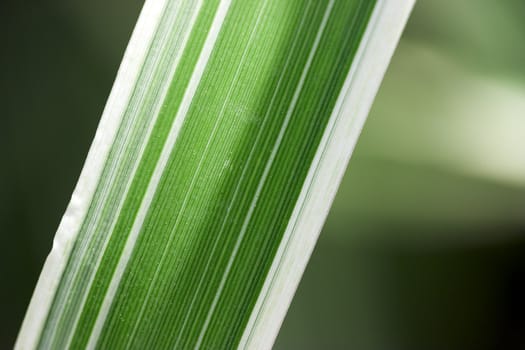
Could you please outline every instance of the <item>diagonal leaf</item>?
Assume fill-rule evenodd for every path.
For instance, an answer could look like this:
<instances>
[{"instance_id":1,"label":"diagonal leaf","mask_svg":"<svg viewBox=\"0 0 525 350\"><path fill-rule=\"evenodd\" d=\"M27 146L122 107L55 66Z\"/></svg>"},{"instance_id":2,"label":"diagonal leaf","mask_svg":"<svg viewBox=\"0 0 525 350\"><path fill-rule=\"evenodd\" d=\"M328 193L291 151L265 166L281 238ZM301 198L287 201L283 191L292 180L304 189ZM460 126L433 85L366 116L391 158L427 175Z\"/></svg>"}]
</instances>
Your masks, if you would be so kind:
<instances>
[{"instance_id":1,"label":"diagonal leaf","mask_svg":"<svg viewBox=\"0 0 525 350\"><path fill-rule=\"evenodd\" d=\"M412 5L412 0L177 0L147 0L127 50L83 170L43 270L17 342L17 348L213 348L266 348L271 347L328 211L358 135Z\"/></svg>"}]
</instances>

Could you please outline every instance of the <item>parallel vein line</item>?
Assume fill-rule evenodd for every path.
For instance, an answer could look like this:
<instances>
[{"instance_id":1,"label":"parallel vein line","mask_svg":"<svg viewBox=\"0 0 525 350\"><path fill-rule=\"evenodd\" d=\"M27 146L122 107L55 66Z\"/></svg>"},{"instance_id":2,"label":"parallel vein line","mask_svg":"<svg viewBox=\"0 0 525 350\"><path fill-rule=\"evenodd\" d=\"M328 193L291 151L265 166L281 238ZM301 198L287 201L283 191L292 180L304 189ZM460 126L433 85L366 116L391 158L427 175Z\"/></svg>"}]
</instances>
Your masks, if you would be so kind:
<instances>
[{"instance_id":1,"label":"parallel vein line","mask_svg":"<svg viewBox=\"0 0 525 350\"><path fill-rule=\"evenodd\" d=\"M231 0L227 0L220 3L214 18L207 37L189 83L185 91L184 96L170 130L168 138L163 148L158 162L156 166L139 209L118 264L112 277L110 285L104 299L88 343L88 348L94 348L101 332L117 290L134 248L137 239L142 227L144 220L149 209L159 182L177 138L184 120L204 71L207 62L210 57L221 27L231 2Z\"/></svg>"},{"instance_id":2,"label":"parallel vein line","mask_svg":"<svg viewBox=\"0 0 525 350\"><path fill-rule=\"evenodd\" d=\"M195 23L202 5L202 0L200 0L193 13L183 37L180 47L176 50L177 54L174 58L169 70L168 79L164 80L161 92L156 100L152 119L148 125L144 140L141 145L140 152L134 165L131 174L128 178L126 185L125 191L120 201L110 226L109 232L113 232L121 212L125 200L127 196L143 155L146 148L147 142L150 138L156 121L158 118L162 104L169 89L173 77L181 59L190 37L191 31ZM66 348L69 348L79 320L86 303L88 292L91 288L96 274L92 273L90 277L84 293L80 307L73 322L72 330L68 339ZM94 271L98 271L103 257L110 239L110 235L107 235L96 261Z\"/></svg>"},{"instance_id":3,"label":"parallel vein line","mask_svg":"<svg viewBox=\"0 0 525 350\"><path fill-rule=\"evenodd\" d=\"M225 285L227 279L234 261L237 255L241 242L242 242L256 206L261 192L280 146L303 86L314 57L320 42L323 33L334 4L335 0L331 0L326 9L319 30L317 34L312 48L310 52L304 69L302 73L297 87L294 93L291 103L271 154L255 193L245 220L244 221L237 239L232 253L230 257L220 282L218 290L214 298L203 327L200 333L196 347L199 347L205 334Z\"/></svg>"},{"instance_id":4,"label":"parallel vein line","mask_svg":"<svg viewBox=\"0 0 525 350\"><path fill-rule=\"evenodd\" d=\"M252 338L255 325L259 320L263 308L268 296L268 292L273 285L278 272L281 268L284 256L292 239L296 233L296 227L303 210L304 206L311 194L311 186L319 171L320 164L325 152L327 144L332 137L334 131L334 127L337 123L342 115L341 111L342 105L351 86L354 82L355 71L361 62L362 52L366 46L360 48L355 57L344 83L330 117L324 133L318 148L319 150L315 155L308 173L303 185L302 190L297 201L300 205L295 207L276 254L268 275L269 277L266 281L260 293L260 297L257 301L251 318L240 343L240 348L245 348ZM383 4L383 0L379 0L375 7L375 13L379 12ZM371 33L369 29L361 41L367 43L366 37ZM357 11L358 14L363 3L362 1ZM354 25L356 18L355 16L350 27ZM370 22L374 23L374 15Z\"/></svg>"},{"instance_id":5,"label":"parallel vein line","mask_svg":"<svg viewBox=\"0 0 525 350\"><path fill-rule=\"evenodd\" d=\"M180 337L186 328L190 313L193 309L197 296L202 287L206 275L211 265L212 258L222 237L225 226L230 216L232 206L236 201L240 189L250 165L266 125L269 120L269 114L279 93L282 82L291 60L294 51L297 44L297 40L306 20L306 15L311 4L310 0L303 14L298 28L296 32L284 66L282 70L268 106L265 114L262 120L262 125L260 126L246 161L244 164L243 169L238 181L236 183L233 196L227 209L227 212L222 221L221 226L214 241L211 251L209 254L204 270L199 279L197 286L190 303L189 310L187 311L176 342L174 347L176 349L181 338Z\"/></svg>"},{"instance_id":6,"label":"parallel vein line","mask_svg":"<svg viewBox=\"0 0 525 350\"><path fill-rule=\"evenodd\" d=\"M195 172L192 177L187 191L180 209L178 212L176 221L170 232L168 240L165 246L146 295L142 303L140 313L135 322L133 334L136 330L137 326L142 318L142 316L154 286L158 278L160 271L160 269L167 255L167 250L170 246L181 218L191 194L202 167L205 158L223 117L227 104L230 100L234 85L238 78L253 37L258 27L263 11L261 10L258 15L255 25L250 34L247 45L244 50L230 86L227 93L220 111L200 159ZM262 4L262 8L266 7L267 0Z\"/></svg>"},{"instance_id":7,"label":"parallel vein line","mask_svg":"<svg viewBox=\"0 0 525 350\"><path fill-rule=\"evenodd\" d=\"M95 199L96 206L91 217L88 215L80 225L79 234L83 231L93 233L95 229L96 223L100 221L100 216L102 215L104 204L109 196L110 189L118 179L116 174L118 166L117 166L119 159L122 159L126 142L129 140L133 122L137 116L135 112L129 122L125 124L125 129L120 129L124 126L122 124L118 125L116 135L111 145L117 145L115 157L113 161L113 166L109 167L109 172L107 178L101 180L102 187L100 191L102 197ZM71 268L73 271L64 270L65 276L61 284L68 286L64 290L68 292L81 266L81 262L86 254L88 247L88 242L85 240L81 240L83 236L79 235L76 239L80 240L79 245L79 253L80 259L75 259ZM58 294L53 301L53 306L57 308L56 314L60 316L50 319L46 322L60 323L64 308L67 303L63 301L56 302L61 294ZM42 338L41 340L53 341L56 336L57 331L60 331L59 327L52 327L50 333ZM121 122L124 122L125 115L128 111L129 105L122 111ZM127 102L131 101L136 91L132 90L127 98ZM120 131L124 132L121 136L121 143L117 138ZM156 35L158 28L152 32L152 38ZM165 12L163 7L158 7L163 9L160 13ZM81 227L87 222L86 228ZM108 157L109 157L112 151L108 151ZM147 59L144 56L143 60ZM112 160L108 158L107 161ZM131 84L134 86L137 84ZM149 47L146 52L150 49Z\"/></svg>"}]
</instances>

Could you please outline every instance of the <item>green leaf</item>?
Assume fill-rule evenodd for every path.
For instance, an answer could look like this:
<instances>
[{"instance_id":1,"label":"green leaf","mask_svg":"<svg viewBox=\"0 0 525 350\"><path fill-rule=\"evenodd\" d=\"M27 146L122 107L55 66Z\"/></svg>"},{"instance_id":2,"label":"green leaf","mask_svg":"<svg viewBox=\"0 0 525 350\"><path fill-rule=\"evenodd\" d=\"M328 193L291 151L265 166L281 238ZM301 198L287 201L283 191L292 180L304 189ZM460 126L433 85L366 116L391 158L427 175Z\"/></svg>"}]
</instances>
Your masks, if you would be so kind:
<instances>
[{"instance_id":1,"label":"green leaf","mask_svg":"<svg viewBox=\"0 0 525 350\"><path fill-rule=\"evenodd\" d=\"M147 0L127 50L76 189L60 225L19 335L16 348L214 348L266 348L271 347L324 221L358 135L412 5L411 0L259 0Z\"/></svg>"}]
</instances>

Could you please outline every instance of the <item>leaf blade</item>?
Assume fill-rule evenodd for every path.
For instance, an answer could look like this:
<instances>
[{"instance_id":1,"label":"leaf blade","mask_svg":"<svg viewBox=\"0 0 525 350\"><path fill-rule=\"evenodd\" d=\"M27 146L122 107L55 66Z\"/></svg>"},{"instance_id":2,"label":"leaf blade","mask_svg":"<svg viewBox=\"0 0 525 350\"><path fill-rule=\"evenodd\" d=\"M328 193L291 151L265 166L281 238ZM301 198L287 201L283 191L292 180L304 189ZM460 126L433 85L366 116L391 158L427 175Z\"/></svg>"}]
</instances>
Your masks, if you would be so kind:
<instances>
[{"instance_id":1,"label":"leaf blade","mask_svg":"<svg viewBox=\"0 0 525 350\"><path fill-rule=\"evenodd\" d=\"M281 246L292 214L306 199L300 196L310 173L336 106L373 11L379 7L374 1L316 1L294 2L267 0L259 2L225 1L166 1L155 33L125 112L121 113L119 125L105 164L106 168L90 202L93 209L80 223L80 233L68 241L74 247L59 258L68 261L61 275L42 334L36 340L40 347L170 347L231 347L249 343L253 337L245 338L247 325L256 326L259 322L250 320ZM395 42L407 15L406 11L396 14L396 30L389 42ZM391 44L382 63L374 81L376 86L393 48ZM318 222L309 241L311 250L320 229ZM178 68L186 73L186 85L177 79ZM354 143L364 117L352 129ZM328 195L323 205L326 216L331 200ZM350 154L351 149L343 152L343 162ZM284 311L275 312L282 319Z\"/></svg>"}]
</instances>

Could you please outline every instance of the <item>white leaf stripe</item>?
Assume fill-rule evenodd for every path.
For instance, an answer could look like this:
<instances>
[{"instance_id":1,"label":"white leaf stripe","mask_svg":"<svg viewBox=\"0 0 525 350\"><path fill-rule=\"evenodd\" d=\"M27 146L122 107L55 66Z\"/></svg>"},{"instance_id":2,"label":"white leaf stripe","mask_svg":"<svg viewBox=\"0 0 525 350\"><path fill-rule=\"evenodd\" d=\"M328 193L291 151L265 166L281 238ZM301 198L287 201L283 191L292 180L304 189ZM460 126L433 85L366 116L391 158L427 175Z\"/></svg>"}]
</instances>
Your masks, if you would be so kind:
<instances>
[{"instance_id":1,"label":"white leaf stripe","mask_svg":"<svg viewBox=\"0 0 525 350\"><path fill-rule=\"evenodd\" d=\"M125 54L100 122L92 145L71 199L54 238L52 251L47 258L33 295L32 300L23 322L20 333L15 346L22 349L30 349L36 347L54 297L73 245L80 229L80 224L84 221L101 176L107 158L114 143L121 120L146 57L149 42L154 34L156 26L164 12L164 6L167 1L150 1L145 4Z\"/></svg>"},{"instance_id":2,"label":"white leaf stripe","mask_svg":"<svg viewBox=\"0 0 525 350\"><path fill-rule=\"evenodd\" d=\"M285 316L288 306L309 258L345 170L352 152L344 153L333 152L342 149L353 150L387 65L392 55L413 5L415 1L403 2L380 0L375 8L351 69L342 88L328 126L315 157L290 221L265 283L239 345L243 349L267 349L271 347ZM354 118L347 119L349 114L354 114Z\"/></svg>"},{"instance_id":3,"label":"white leaf stripe","mask_svg":"<svg viewBox=\"0 0 525 350\"><path fill-rule=\"evenodd\" d=\"M203 153L200 158L197 168L190 183L189 188L184 198L182 206L177 216L177 219L170 233L168 241L161 255L160 261L153 277L153 279L147 294L142 304L141 311L135 323L135 327L132 336L135 333L136 327L142 319L143 310L151 295L151 288L157 281L159 274L160 268L163 264L167 254L167 249L173 239L178 226L181 215L184 211L189 197L192 193L195 184L195 180L198 176L203 164L204 159L209 151L210 146L216 135L217 128L221 122L224 115L224 110L229 100L241 68L242 67L250 44L253 36L256 32L265 7L267 3L267 0L263 0L262 6L252 31L246 47L243 53L233 79L219 114L213 128ZM196 348L200 347L201 338L197 342ZM217 28L217 36L221 26L220 24ZM223 21L226 16L226 10L222 19ZM230 4L228 1L228 8Z\"/></svg>"},{"instance_id":4,"label":"white leaf stripe","mask_svg":"<svg viewBox=\"0 0 525 350\"><path fill-rule=\"evenodd\" d=\"M235 187L234 193L232 197L232 202L236 201L240 192L241 184L245 178L254 158L254 156L257 145L259 145L264 128L269 119L269 114L274 104L276 96L279 91L285 75L290 64L292 56L291 54L295 49L298 40L299 34L302 30L306 20L312 1L308 1L308 6L301 17L300 23L296 32L289 52L282 71L279 77L276 88L270 100L266 114L264 115L262 124L252 146L238 182ZM204 277L209 270L211 266L212 257L215 253L223 233L227 221L231 212L231 203L221 224L219 233L215 239L209 257L208 257L205 265L204 272L198 281L196 291L190 303L189 309L186 313L179 335L176 340L174 348L178 348L179 342L181 338L180 336L184 331L187 325L188 317L194 306L196 298L204 283Z\"/></svg>"},{"instance_id":5,"label":"white leaf stripe","mask_svg":"<svg viewBox=\"0 0 525 350\"><path fill-rule=\"evenodd\" d=\"M116 209L108 216L118 218L121 205L114 205L110 205L121 197L120 204L122 203L127 193L126 182L119 181L119 177L130 177L129 173L135 171L141 156L139 152L145 148L144 141L137 143L136 139L145 140L144 132L151 129L155 121L155 113L151 119L148 112L144 113L145 108L152 110L158 110L163 100L158 93L162 86L153 90L148 91L144 85L138 83L122 121L124 133L118 140L116 155L113 156L113 160L105 166L110 172L103 180L107 180L101 192L102 196L98 202ZM63 300L67 294L68 301L56 303L55 314L61 314L61 318L56 320L57 326L48 329L56 329L62 332L72 329L76 322L72 322L67 313L62 312L62 306L74 304L82 310L81 306L89 288L77 288L78 291L84 291L84 296L71 293L71 286L83 283L90 283L96 271L91 265L84 262L87 253L91 258L97 254L101 259L103 251L100 246L108 239L103 234L109 236L111 221L100 220L102 207L97 209L92 217L88 216L87 227L83 235L79 235L79 257L67 271L62 288L63 294L58 294L54 299ZM185 16L187 11L182 7L174 8L175 5L183 5L176 2L167 3L163 12L165 17L159 22L167 21L167 25L159 26L150 46L149 51L153 53L145 63L138 81L151 81L158 73L158 68L163 55L174 49L176 53L181 40L191 27L187 28L186 21L191 17ZM62 337L56 337L54 333L46 334L42 339L42 346L49 339L62 339ZM153 96L150 105L143 103L149 94ZM180 26L175 32L170 31L176 22ZM54 343L53 347L62 347L66 344ZM74 312L75 308L69 306L70 314ZM131 160L127 162L118 161L122 158ZM171 41L168 33L175 33L175 37L171 36ZM51 313L49 321L53 322L53 313ZM142 122L138 123L137 117L141 116ZM83 273L77 271L82 265ZM135 152L130 152L130 147L134 147ZM93 239L93 235L97 235L98 239ZM87 252L88 247L86 242L91 243ZM122 166L127 163L127 169ZM105 187L112 188L111 192ZM87 275L91 270L91 277ZM134 154L134 158L129 157Z\"/></svg>"},{"instance_id":6,"label":"white leaf stripe","mask_svg":"<svg viewBox=\"0 0 525 350\"><path fill-rule=\"evenodd\" d=\"M189 19L186 30L182 31L180 48L168 49L172 52L175 52L175 56L172 61L170 70L168 74L168 79L164 81L159 94L153 107L152 118L148 126L144 140L142 143L138 159L141 159L146 147L146 142L150 137L164 100L166 96L176 70L178 66L196 20L202 5L203 0L199 0L196 5L191 8L190 14L186 17ZM135 164L127 182L123 197L118 206L115 217L110 226L109 232L113 232L116 224L118 216L121 213L124 200L127 196L139 164L138 160ZM66 348L70 348L72 338L75 333L77 324L81 314L77 312L67 343ZM109 239L109 235L107 236L98 257L93 271L97 271L102 260L103 253L106 249ZM86 290L90 290L95 276L94 272L90 277ZM87 293L85 292L82 299L80 310L82 310L86 301ZM180 9L176 9L177 11L170 10L169 12L184 12ZM163 45L169 45L165 41ZM177 44L177 41L172 42Z\"/></svg>"},{"instance_id":7,"label":"white leaf stripe","mask_svg":"<svg viewBox=\"0 0 525 350\"><path fill-rule=\"evenodd\" d=\"M167 162L174 146L185 116L189 108L199 83L218 36L219 31L226 16L231 0L221 2L216 14L207 39L197 64L196 69L189 84L178 112L171 129L168 140L165 145L159 161L156 166L154 173L149 185L130 234L128 238L123 252L107 293L104 300L88 343L89 348L94 347L97 341L111 306L114 296L119 285L123 274L126 268L147 213L150 208L151 202L156 191Z\"/></svg>"},{"instance_id":8,"label":"white leaf stripe","mask_svg":"<svg viewBox=\"0 0 525 350\"><path fill-rule=\"evenodd\" d=\"M274 161L276 155L281 145L282 140L287 129L298 99L303 87L304 82L308 73L313 59L324 31L327 22L334 4L334 0L331 0L328 5L324 14L321 24L310 52L306 64L294 93L293 97L280 130L276 141L259 183L245 219L242 226L232 253L228 260L226 268L221 279L220 284L208 313L203 327L199 335L196 348L200 347L204 336L219 299L223 291L224 285L229 275L231 267L238 253L239 247L245 235L259 197Z\"/></svg>"},{"instance_id":9,"label":"white leaf stripe","mask_svg":"<svg viewBox=\"0 0 525 350\"><path fill-rule=\"evenodd\" d=\"M275 258L259 297L240 344L241 348L247 347L247 342L251 341L256 328L256 324L260 323L261 312L263 305L267 302L268 292L275 283L275 279L281 267L283 254L287 251L290 243L291 237L296 231L297 218L301 213L308 200L310 193L311 183L318 173L319 162L323 155L328 141L332 137L334 130L334 125L340 117L341 104L347 90L349 82L351 82L354 74L355 68L359 62L360 53L357 52L354 65L349 73L331 116L325 132L319 146L319 150L314 159L308 175L303 186L298 202L298 206L295 208ZM341 50L341 55L340 60L345 58L343 57L344 50ZM381 8L381 4L378 4L375 11L379 8ZM356 16L353 23L350 27L354 27ZM373 23L373 19L370 19L371 23Z\"/></svg>"}]
</instances>

